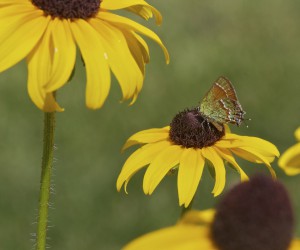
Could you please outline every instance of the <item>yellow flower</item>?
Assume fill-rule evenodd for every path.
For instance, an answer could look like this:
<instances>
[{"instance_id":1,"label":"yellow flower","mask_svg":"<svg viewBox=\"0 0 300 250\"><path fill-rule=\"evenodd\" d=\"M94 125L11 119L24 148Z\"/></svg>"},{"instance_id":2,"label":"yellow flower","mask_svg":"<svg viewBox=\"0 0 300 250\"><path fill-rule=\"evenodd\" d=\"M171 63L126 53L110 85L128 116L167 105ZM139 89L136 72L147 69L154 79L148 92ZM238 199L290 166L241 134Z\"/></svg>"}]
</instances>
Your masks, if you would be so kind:
<instances>
[{"instance_id":1,"label":"yellow flower","mask_svg":"<svg viewBox=\"0 0 300 250\"><path fill-rule=\"evenodd\" d=\"M210 225L213 219L214 210L210 210L198 211L194 210L185 214L185 215L176 225L158 230L147 234L140 237L134 240L124 247L122 250L154 250L152 249L159 250L220 250L214 243L211 238L210 231ZM293 239L290 246L287 250L300 250L300 239ZM234 235L232 239L234 241Z\"/></svg>"},{"instance_id":2,"label":"yellow flower","mask_svg":"<svg viewBox=\"0 0 300 250\"><path fill-rule=\"evenodd\" d=\"M110 69L113 73L121 86L124 101L130 99L134 102L142 87L144 75L144 66L149 60L149 50L146 42L139 34L149 37L161 46L168 63L169 59L168 52L157 35L145 27L127 18L111 13L110 11L125 9L142 17L147 20L154 15L158 24L161 24L161 15L156 9L142 0L78 0L72 1L50 0L0 0L0 72L10 68L24 58L27 58L28 70L28 92L36 106L46 112L63 111L54 99L53 92L57 90L67 82L74 68L76 53L76 45L79 48L86 68L87 81L86 86L86 106L92 109L101 108L109 92L111 82Z\"/></svg>"},{"instance_id":3,"label":"yellow flower","mask_svg":"<svg viewBox=\"0 0 300 250\"><path fill-rule=\"evenodd\" d=\"M127 141L122 150L137 144L146 144L134 152L126 161L117 180L117 189L120 190L124 183L126 193L127 185L132 176L139 170L149 164L149 166L144 176L143 187L144 193L151 195L157 186L167 173L174 168L178 169L178 187L179 205L188 206L193 198L201 178L204 166L206 162L211 163L211 169L214 170L215 180L215 184L212 193L216 196L220 194L224 189L226 178L226 172L224 164L224 160L230 163L240 175L242 181L247 179L248 177L236 161L233 154L252 162L265 164L274 178L275 173L270 164L279 153L276 147L269 142L256 137L242 136L231 133L228 129L220 131L201 116L197 109L183 111L176 116L169 127L159 128L145 130L132 135Z\"/></svg>"},{"instance_id":4,"label":"yellow flower","mask_svg":"<svg viewBox=\"0 0 300 250\"><path fill-rule=\"evenodd\" d=\"M176 225L161 229L142 236L128 243L122 250L198 250L251 250L255 249L272 250L296 250L300 249L300 239L293 238L293 212L288 195L282 185L268 178L259 176L248 181L238 185L227 194L216 209L218 210L211 209L200 211L196 210L192 210L184 214ZM250 195L253 191L256 195Z\"/></svg>"},{"instance_id":5,"label":"yellow flower","mask_svg":"<svg viewBox=\"0 0 300 250\"><path fill-rule=\"evenodd\" d=\"M300 126L295 132L295 136L298 142L298 143L292 146L283 153L279 159L278 163L280 167L284 170L287 175L295 175L300 173Z\"/></svg>"},{"instance_id":6,"label":"yellow flower","mask_svg":"<svg viewBox=\"0 0 300 250\"><path fill-rule=\"evenodd\" d=\"M174 226L169 227L165 228L149 233L134 240L124 247L122 250L154 250L152 249L159 250L218 250L214 245L214 244L210 237L210 225L214 215L214 210L210 210L198 211L194 210L185 214L185 216Z\"/></svg>"}]
</instances>

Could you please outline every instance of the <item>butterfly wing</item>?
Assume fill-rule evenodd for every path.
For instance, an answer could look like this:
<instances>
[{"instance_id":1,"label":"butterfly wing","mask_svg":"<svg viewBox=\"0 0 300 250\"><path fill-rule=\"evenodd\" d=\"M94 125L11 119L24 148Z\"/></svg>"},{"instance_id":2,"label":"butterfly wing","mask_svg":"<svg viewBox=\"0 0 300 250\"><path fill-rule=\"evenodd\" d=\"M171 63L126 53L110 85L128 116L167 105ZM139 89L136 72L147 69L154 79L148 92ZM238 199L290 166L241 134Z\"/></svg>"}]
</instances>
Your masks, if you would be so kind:
<instances>
[{"instance_id":1,"label":"butterfly wing","mask_svg":"<svg viewBox=\"0 0 300 250\"><path fill-rule=\"evenodd\" d=\"M236 92L235 92L234 88L231 83L228 79L224 77L219 77L215 82L209 91L208 91L200 105L200 111L202 115L203 115L212 122L215 122L220 124L227 123L231 123L239 126L244 119L244 115L245 113L242 108L237 98Z\"/></svg>"}]
</instances>

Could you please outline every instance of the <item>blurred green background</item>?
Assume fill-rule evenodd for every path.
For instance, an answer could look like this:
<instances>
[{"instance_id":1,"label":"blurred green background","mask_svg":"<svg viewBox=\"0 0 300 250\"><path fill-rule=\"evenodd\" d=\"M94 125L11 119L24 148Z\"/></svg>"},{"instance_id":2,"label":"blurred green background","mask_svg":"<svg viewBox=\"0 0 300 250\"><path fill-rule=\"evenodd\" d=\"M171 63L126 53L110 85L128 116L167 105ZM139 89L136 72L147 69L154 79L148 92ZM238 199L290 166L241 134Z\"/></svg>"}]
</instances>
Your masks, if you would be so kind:
<instances>
[{"instance_id":1,"label":"blurred green background","mask_svg":"<svg viewBox=\"0 0 300 250\"><path fill-rule=\"evenodd\" d=\"M123 163L132 151L121 154L120 149L129 136L140 130L168 125L175 114L185 108L196 106L216 78L221 75L227 76L234 84L241 103L249 118L248 127L231 128L238 134L257 136L275 143L281 152L295 143L294 130L299 126L300 90L300 2L296 0L291 1L269 0L261 1L231 0L201 1L155 0L150 2L163 13L164 21L162 27L156 27L153 21L138 20L158 33L168 48L171 56L171 63L166 67L161 49L150 40L151 61L147 68L144 87L135 105L128 107L127 103L120 104L121 92L115 79L106 103L102 109L95 111L88 110L85 106L85 71L78 59L74 79L58 92L59 103L65 108L65 112L57 114L55 165L53 179L56 193L52 196L53 208L50 212L49 244L54 249L64 250L79 249L97 249L114 250L141 234L175 223L180 213L178 202L175 176L166 177L152 196L145 196L142 191L143 170L134 177L128 187L129 195L116 192L115 183ZM1 133L0 148L0 250L31 249L36 225L42 144L43 113L35 107L28 97L26 84L27 70L24 61L0 75L0 129ZM280 180L286 184L292 198L298 222L295 234L300 238L300 176L286 177L274 161L273 165ZM212 207L218 200L211 196L213 181L206 170L196 196L195 207L200 209ZM239 161L249 175L258 171L267 173L266 167ZM239 180L239 175L228 169L227 189Z\"/></svg>"}]
</instances>

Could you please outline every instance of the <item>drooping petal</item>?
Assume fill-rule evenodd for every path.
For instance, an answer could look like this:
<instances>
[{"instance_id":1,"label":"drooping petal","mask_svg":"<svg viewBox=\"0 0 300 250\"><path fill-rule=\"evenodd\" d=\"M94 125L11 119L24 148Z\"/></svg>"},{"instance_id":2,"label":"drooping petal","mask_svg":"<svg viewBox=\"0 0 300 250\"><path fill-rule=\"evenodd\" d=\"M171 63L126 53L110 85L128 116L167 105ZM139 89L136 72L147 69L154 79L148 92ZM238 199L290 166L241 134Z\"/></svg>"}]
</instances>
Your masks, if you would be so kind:
<instances>
[{"instance_id":1,"label":"drooping petal","mask_svg":"<svg viewBox=\"0 0 300 250\"><path fill-rule=\"evenodd\" d=\"M270 156L279 156L279 152L275 145L267 141L257 137L241 136L234 134L228 133L219 141L214 144L218 147L223 148L232 148L247 147L251 147L260 151L263 155Z\"/></svg>"},{"instance_id":2,"label":"drooping petal","mask_svg":"<svg viewBox=\"0 0 300 250\"><path fill-rule=\"evenodd\" d=\"M220 156L231 164L240 175L241 179L241 181L245 181L249 179L245 172L243 170L238 164L235 160L232 154L229 149L223 148L219 148L215 147L215 149Z\"/></svg>"},{"instance_id":3,"label":"drooping petal","mask_svg":"<svg viewBox=\"0 0 300 250\"><path fill-rule=\"evenodd\" d=\"M187 225L183 224L170 227L155 231L140 237L134 240L124 247L122 250L179 250L199 250L197 249L206 250L217 250L212 241L210 237L210 232L209 228L203 226Z\"/></svg>"},{"instance_id":4,"label":"drooping petal","mask_svg":"<svg viewBox=\"0 0 300 250\"><path fill-rule=\"evenodd\" d=\"M7 25L1 25L0 38L0 72L5 70L17 63L28 55L36 45L41 38L51 18L46 18L40 15L40 12L34 13L26 15L22 15L15 21L6 26Z\"/></svg>"},{"instance_id":5,"label":"drooping petal","mask_svg":"<svg viewBox=\"0 0 300 250\"><path fill-rule=\"evenodd\" d=\"M155 8L144 1L142 0L115 0L113 1L109 0L105 0L101 3L101 7L104 9L111 10L115 10L127 8L130 11L139 15L143 18L147 20L153 16L154 14L157 24L161 24L162 18L162 17L159 11Z\"/></svg>"},{"instance_id":6,"label":"drooping petal","mask_svg":"<svg viewBox=\"0 0 300 250\"><path fill-rule=\"evenodd\" d=\"M166 141L163 141L159 142L145 145L139 149L138 149L129 157L125 163L117 180L117 189L119 192L121 188L124 183L125 183L125 192L126 190L126 186L128 183L131 177L139 170L153 161L153 160L157 155L157 154L166 148L171 146L170 142Z\"/></svg>"},{"instance_id":7,"label":"drooping petal","mask_svg":"<svg viewBox=\"0 0 300 250\"><path fill-rule=\"evenodd\" d=\"M300 143L298 143L292 146L283 153L279 159L278 164L285 172L288 175L293 175L300 174Z\"/></svg>"},{"instance_id":8,"label":"drooping petal","mask_svg":"<svg viewBox=\"0 0 300 250\"><path fill-rule=\"evenodd\" d=\"M264 163L267 167L273 178L276 178L276 174L269 162L269 158L266 157L262 155L252 148L248 147L244 147L242 148L235 148L231 149L231 151L240 157L247 160L251 162L260 163Z\"/></svg>"},{"instance_id":9,"label":"drooping petal","mask_svg":"<svg viewBox=\"0 0 300 250\"><path fill-rule=\"evenodd\" d=\"M154 159L150 164L144 176L143 187L144 193L149 195L152 194L152 193L163 178L169 171L172 168L178 164L182 151L183 151L181 147L177 145L171 145L160 152Z\"/></svg>"},{"instance_id":10,"label":"drooping petal","mask_svg":"<svg viewBox=\"0 0 300 250\"><path fill-rule=\"evenodd\" d=\"M54 51L53 55L52 68L50 78L48 83L45 87L47 92L52 92L58 89L62 86L67 83L74 68L76 57L76 48L70 28L69 24L67 20L61 20L57 18L52 21L53 28L52 31L53 47Z\"/></svg>"},{"instance_id":11,"label":"drooping petal","mask_svg":"<svg viewBox=\"0 0 300 250\"><path fill-rule=\"evenodd\" d=\"M134 40L138 41L138 44L140 48L141 54L142 52L143 58L145 63L148 63L150 59L150 55L149 48L147 44L143 38L136 33L135 32L131 32L131 33L134 38L135 39L131 39ZM134 54L133 51L132 53Z\"/></svg>"},{"instance_id":12,"label":"drooping petal","mask_svg":"<svg viewBox=\"0 0 300 250\"><path fill-rule=\"evenodd\" d=\"M41 109L46 112L63 111L63 110L56 102L54 97L52 93L47 93L45 87L49 81L51 75L52 65L53 51L49 48L53 47L50 45L51 41L50 36L51 38L52 23L50 23L44 35L41 40L29 55L27 58L28 70L28 89L29 95L34 103Z\"/></svg>"},{"instance_id":13,"label":"drooping petal","mask_svg":"<svg viewBox=\"0 0 300 250\"><path fill-rule=\"evenodd\" d=\"M86 104L88 108L95 109L100 108L103 104L106 99L109 92L110 86L110 72L107 59L107 54L103 47L98 33L85 20L77 19L70 23L71 29L74 36L76 42L81 52L83 59L85 63L87 79L86 94Z\"/></svg>"},{"instance_id":14,"label":"drooping petal","mask_svg":"<svg viewBox=\"0 0 300 250\"><path fill-rule=\"evenodd\" d=\"M226 178L226 173L223 160L222 159L215 150L211 147L206 147L202 148L202 153L205 158L211 162L215 170L215 184L213 189L212 192L215 195L213 196L218 196L223 190L225 186Z\"/></svg>"},{"instance_id":15,"label":"drooping petal","mask_svg":"<svg viewBox=\"0 0 300 250\"><path fill-rule=\"evenodd\" d=\"M142 37L137 34L134 32L129 32L125 29L121 29L125 37L129 47L131 53L139 68L143 75L144 77L145 73L145 64L149 62L150 57L149 54L149 49L147 44ZM136 89L134 95L130 104L131 106L136 100L138 95L141 90L143 85L143 81L140 81L136 87Z\"/></svg>"},{"instance_id":16,"label":"drooping petal","mask_svg":"<svg viewBox=\"0 0 300 250\"><path fill-rule=\"evenodd\" d=\"M138 144L151 143L160 141L165 140L167 140L169 136L169 126L167 126L163 128L157 128L144 130L134 134L128 139L122 149L122 151L134 145Z\"/></svg>"},{"instance_id":17,"label":"drooping petal","mask_svg":"<svg viewBox=\"0 0 300 250\"><path fill-rule=\"evenodd\" d=\"M103 0L101 3L101 8L109 10L115 10L122 9L137 5L141 5L150 6L145 1L141 0Z\"/></svg>"},{"instance_id":18,"label":"drooping petal","mask_svg":"<svg viewBox=\"0 0 300 250\"><path fill-rule=\"evenodd\" d=\"M153 11L152 13L151 9L147 8L144 6L131 6L133 7L128 7L127 10L133 13L138 15L143 18L143 19L148 20L148 19L153 17ZM159 19L159 21L156 17L156 24L159 25L161 24L162 18L160 14Z\"/></svg>"},{"instance_id":19,"label":"drooping petal","mask_svg":"<svg viewBox=\"0 0 300 250\"><path fill-rule=\"evenodd\" d=\"M108 23L102 21L99 19L95 18L89 20L90 24L98 31L101 42L107 54L108 60L109 65L117 79L120 84L122 90L123 96L123 101L133 97L136 89L139 84L143 81L143 75L141 71L136 62L132 56L125 38L122 32L118 29Z\"/></svg>"},{"instance_id":20,"label":"drooping petal","mask_svg":"<svg viewBox=\"0 0 300 250\"><path fill-rule=\"evenodd\" d=\"M148 37L153 40L158 44L159 44L163 51L166 59L166 62L169 63L169 55L167 50L160 39L154 32L147 28L127 18L116 15L111 13L105 12L99 12L97 16L98 17L103 20L116 24L116 25L126 29L132 30L136 32L140 33Z\"/></svg>"},{"instance_id":21,"label":"drooping petal","mask_svg":"<svg viewBox=\"0 0 300 250\"><path fill-rule=\"evenodd\" d=\"M133 32L128 32L127 30L123 29L122 30L122 31L125 37L132 55L140 69L144 76L145 72L145 63L148 63L149 61L149 49L147 44L146 43L140 36ZM142 84L139 88L141 89Z\"/></svg>"},{"instance_id":22,"label":"drooping petal","mask_svg":"<svg viewBox=\"0 0 300 250\"><path fill-rule=\"evenodd\" d=\"M178 188L179 202L180 206L183 205L187 208L194 196L200 181L202 174L204 166L205 161L202 156L201 151L193 148L187 148L189 149L184 149L180 159L180 164L178 172Z\"/></svg>"}]
</instances>

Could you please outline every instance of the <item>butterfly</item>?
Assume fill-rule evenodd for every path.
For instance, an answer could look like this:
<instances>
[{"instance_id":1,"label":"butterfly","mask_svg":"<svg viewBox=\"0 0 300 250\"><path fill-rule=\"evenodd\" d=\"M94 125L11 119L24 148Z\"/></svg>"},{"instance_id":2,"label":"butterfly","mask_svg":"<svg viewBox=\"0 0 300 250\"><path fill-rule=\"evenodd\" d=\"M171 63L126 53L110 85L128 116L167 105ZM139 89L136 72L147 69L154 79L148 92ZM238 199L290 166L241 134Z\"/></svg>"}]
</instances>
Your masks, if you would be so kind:
<instances>
[{"instance_id":1,"label":"butterfly","mask_svg":"<svg viewBox=\"0 0 300 250\"><path fill-rule=\"evenodd\" d=\"M199 109L200 114L208 121L212 123L219 131L223 131L223 123L229 123L234 124L238 126L244 121L244 116L246 113L242 108L239 102L234 88L231 82L225 77L221 76L214 83L211 88L206 94L200 104Z\"/></svg>"}]
</instances>

